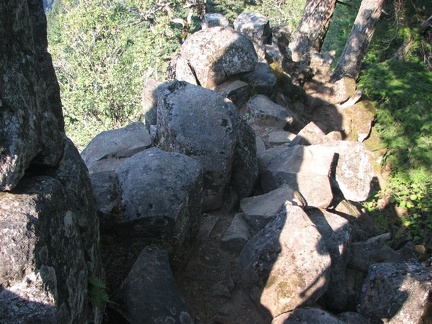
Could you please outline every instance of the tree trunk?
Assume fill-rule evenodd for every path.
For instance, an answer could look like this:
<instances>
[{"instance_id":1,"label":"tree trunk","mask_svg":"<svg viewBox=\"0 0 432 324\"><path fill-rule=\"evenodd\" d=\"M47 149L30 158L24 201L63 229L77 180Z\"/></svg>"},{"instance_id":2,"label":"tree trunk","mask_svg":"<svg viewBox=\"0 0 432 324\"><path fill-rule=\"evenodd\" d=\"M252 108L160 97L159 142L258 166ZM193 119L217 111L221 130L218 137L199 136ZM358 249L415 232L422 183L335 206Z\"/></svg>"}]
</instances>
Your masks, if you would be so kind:
<instances>
[{"instance_id":1,"label":"tree trunk","mask_svg":"<svg viewBox=\"0 0 432 324\"><path fill-rule=\"evenodd\" d=\"M321 48L332 18L336 5L336 0L308 0L304 10L303 16L295 33L293 41L289 45L289 49L291 50L292 60L297 62L310 59L310 52L320 52Z\"/></svg>"},{"instance_id":2,"label":"tree trunk","mask_svg":"<svg viewBox=\"0 0 432 324\"><path fill-rule=\"evenodd\" d=\"M359 77L361 65L363 59L366 53L374 32L376 24L379 19L384 4L384 0L363 0L362 2L352 29L350 34L335 70L330 80L334 82L346 76L353 78L355 81Z\"/></svg>"}]
</instances>

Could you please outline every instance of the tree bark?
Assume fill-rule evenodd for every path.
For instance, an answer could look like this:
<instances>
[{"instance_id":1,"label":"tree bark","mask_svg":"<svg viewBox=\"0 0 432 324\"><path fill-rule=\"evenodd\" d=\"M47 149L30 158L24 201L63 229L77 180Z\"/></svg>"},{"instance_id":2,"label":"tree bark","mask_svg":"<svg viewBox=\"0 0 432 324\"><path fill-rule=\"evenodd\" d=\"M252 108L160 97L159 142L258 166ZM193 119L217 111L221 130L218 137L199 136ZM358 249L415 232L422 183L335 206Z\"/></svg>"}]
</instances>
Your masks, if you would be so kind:
<instances>
[{"instance_id":1,"label":"tree bark","mask_svg":"<svg viewBox=\"0 0 432 324\"><path fill-rule=\"evenodd\" d=\"M289 49L291 50L292 60L297 62L301 61L308 60L311 52L320 52L322 45L330 24L336 5L337 0L308 0L304 10L303 16L295 33L293 41L289 45Z\"/></svg>"},{"instance_id":2,"label":"tree bark","mask_svg":"<svg viewBox=\"0 0 432 324\"><path fill-rule=\"evenodd\" d=\"M357 80L359 76L362 61L366 53L374 33L377 21L378 21L384 4L384 0L363 0L359 10L352 29L343 51L331 78L331 81L334 82L346 76Z\"/></svg>"}]
</instances>

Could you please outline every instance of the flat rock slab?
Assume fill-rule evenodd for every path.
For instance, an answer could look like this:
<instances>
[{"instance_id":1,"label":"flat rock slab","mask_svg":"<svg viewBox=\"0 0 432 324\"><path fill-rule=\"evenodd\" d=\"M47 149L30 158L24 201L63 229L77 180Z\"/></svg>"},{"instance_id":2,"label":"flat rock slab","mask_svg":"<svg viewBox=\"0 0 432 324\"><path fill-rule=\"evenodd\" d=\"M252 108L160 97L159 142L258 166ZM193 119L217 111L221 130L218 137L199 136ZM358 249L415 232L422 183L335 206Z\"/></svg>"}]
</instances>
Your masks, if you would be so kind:
<instances>
[{"instance_id":1,"label":"flat rock slab","mask_svg":"<svg viewBox=\"0 0 432 324\"><path fill-rule=\"evenodd\" d=\"M161 248L153 246L148 246L143 250L123 283L112 299L119 306L113 306L120 314L132 324L174 323L181 323L188 324L195 323L194 316L185 299L176 286L170 266L169 261L169 255L167 251Z\"/></svg>"}]
</instances>

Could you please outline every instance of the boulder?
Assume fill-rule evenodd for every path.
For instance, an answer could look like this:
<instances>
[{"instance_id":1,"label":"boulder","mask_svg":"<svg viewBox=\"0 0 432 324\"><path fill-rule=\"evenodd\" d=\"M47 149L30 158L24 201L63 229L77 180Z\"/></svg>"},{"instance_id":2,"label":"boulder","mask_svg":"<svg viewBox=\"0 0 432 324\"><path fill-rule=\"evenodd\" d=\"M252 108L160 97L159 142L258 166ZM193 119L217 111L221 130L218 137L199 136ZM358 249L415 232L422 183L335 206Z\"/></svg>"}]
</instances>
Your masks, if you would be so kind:
<instances>
[{"instance_id":1,"label":"boulder","mask_svg":"<svg viewBox=\"0 0 432 324\"><path fill-rule=\"evenodd\" d=\"M56 165L63 152L63 121L62 108L59 96L59 88L50 56L47 51L46 26L46 18L41 4L34 2L27 1L23 3L13 1L0 4L0 36L3 45L0 50L0 73L2 80L0 90L0 107L1 111L0 126L0 191L9 191L13 189L24 175L30 165L35 166L52 167Z\"/></svg>"},{"instance_id":2,"label":"boulder","mask_svg":"<svg viewBox=\"0 0 432 324\"><path fill-rule=\"evenodd\" d=\"M293 324L297 323L301 324L306 323L335 324L344 324L344 322L328 312L322 309L313 307L302 307L286 313L280 315L276 317L272 320L271 324Z\"/></svg>"},{"instance_id":3,"label":"boulder","mask_svg":"<svg viewBox=\"0 0 432 324\"><path fill-rule=\"evenodd\" d=\"M201 212L202 182L202 168L197 161L182 154L166 152L155 147L136 154L122 163L116 170L119 181L121 196L121 205L122 213L117 219L118 231L129 237L160 239L176 249L176 258L181 259L198 235Z\"/></svg>"},{"instance_id":4,"label":"boulder","mask_svg":"<svg viewBox=\"0 0 432 324\"><path fill-rule=\"evenodd\" d=\"M208 28L217 27L228 27L229 25L229 21L223 14L217 13L206 13L203 18L201 23L201 27L203 30Z\"/></svg>"},{"instance_id":5,"label":"boulder","mask_svg":"<svg viewBox=\"0 0 432 324\"><path fill-rule=\"evenodd\" d=\"M321 301L325 304L328 309L337 310L342 310L346 307L348 299L348 292L346 278L345 274L348 261L350 257L349 250L352 241L351 226L346 219L338 215L324 210L314 209L307 211L308 216L315 225L322 236L328 251L331 258L331 274L328 288Z\"/></svg>"},{"instance_id":6,"label":"boulder","mask_svg":"<svg viewBox=\"0 0 432 324\"><path fill-rule=\"evenodd\" d=\"M252 71L244 74L241 78L244 81L249 84L252 93L265 95L269 97L273 97L274 96L277 80L270 66L266 63L260 62L254 67L256 68Z\"/></svg>"},{"instance_id":7,"label":"boulder","mask_svg":"<svg viewBox=\"0 0 432 324\"><path fill-rule=\"evenodd\" d=\"M296 135L290 132L284 131L275 131L268 134L268 141L270 145L290 143L296 136Z\"/></svg>"},{"instance_id":8,"label":"boulder","mask_svg":"<svg viewBox=\"0 0 432 324\"><path fill-rule=\"evenodd\" d=\"M102 132L93 138L81 154L81 156L88 168L90 173L108 171L114 171L125 159L130 157L139 152L151 147L152 143L150 136L143 123L141 122L134 122L122 128Z\"/></svg>"},{"instance_id":9,"label":"boulder","mask_svg":"<svg viewBox=\"0 0 432 324\"><path fill-rule=\"evenodd\" d=\"M222 94L229 99L240 109L244 106L249 98L250 93L250 89L249 85L245 82L240 80L236 80L232 81L226 81L216 88L216 91Z\"/></svg>"},{"instance_id":10,"label":"boulder","mask_svg":"<svg viewBox=\"0 0 432 324\"><path fill-rule=\"evenodd\" d=\"M324 132L317 123L313 122L310 122L303 128L301 130L294 139L290 142L290 146L299 145L311 145L324 143L326 140L326 135Z\"/></svg>"},{"instance_id":11,"label":"boulder","mask_svg":"<svg viewBox=\"0 0 432 324\"><path fill-rule=\"evenodd\" d=\"M179 323L190 324L195 323L195 317L187 302L179 290L176 286L170 266L169 261L169 255L167 251L161 248L154 246L147 246L140 254L129 273L119 289L113 296L114 307L130 324L145 323Z\"/></svg>"},{"instance_id":12,"label":"boulder","mask_svg":"<svg viewBox=\"0 0 432 324\"><path fill-rule=\"evenodd\" d=\"M175 81L164 86L159 93L158 114L159 146L165 150L181 153L193 158L201 164L204 172L203 211L221 207L224 193L230 181L232 169L239 137L240 116L234 104L216 92L183 82ZM247 146L243 153L247 153ZM249 152L253 154L252 147Z\"/></svg>"},{"instance_id":13,"label":"boulder","mask_svg":"<svg viewBox=\"0 0 432 324\"><path fill-rule=\"evenodd\" d=\"M340 141L335 141L317 145L318 147L334 153L336 166L335 173L332 177L333 178L332 185L333 185L340 189L345 199L355 201L363 201L367 199L370 191L371 183L375 173L374 172L370 156L364 144L358 142Z\"/></svg>"},{"instance_id":14,"label":"boulder","mask_svg":"<svg viewBox=\"0 0 432 324\"><path fill-rule=\"evenodd\" d=\"M205 88L214 89L232 76L246 72L253 71L257 62L257 56L252 43L247 37L229 27L213 27L196 32L186 39L182 46L181 55L181 68L176 66L176 79L190 82L201 86ZM194 83L191 79L191 73L196 81Z\"/></svg>"},{"instance_id":15,"label":"boulder","mask_svg":"<svg viewBox=\"0 0 432 324\"><path fill-rule=\"evenodd\" d=\"M90 178L93 191L96 201L96 205L100 218L101 226L108 225L111 223L112 218L118 214L120 206L120 192L117 174L113 171L104 171L90 174Z\"/></svg>"},{"instance_id":16,"label":"boulder","mask_svg":"<svg viewBox=\"0 0 432 324\"><path fill-rule=\"evenodd\" d=\"M363 286L361 299L358 308L358 312L364 316L393 323L420 323L423 313L425 312L431 291L432 283L431 284L432 273L431 269L424 266L413 260L409 262L399 263L381 263L372 265L369 269L368 275Z\"/></svg>"},{"instance_id":17,"label":"boulder","mask_svg":"<svg viewBox=\"0 0 432 324\"><path fill-rule=\"evenodd\" d=\"M264 15L257 13L243 12L235 19L233 24L235 30L243 34L247 35L250 39L256 43L261 46L270 42L271 38L271 31L269 21Z\"/></svg>"},{"instance_id":18,"label":"boulder","mask_svg":"<svg viewBox=\"0 0 432 324\"><path fill-rule=\"evenodd\" d=\"M251 232L250 234L249 228L247 224L243 218L243 214L238 212L234 217L230 225L221 240L221 249L234 253L238 254L242 249L246 243L251 237Z\"/></svg>"},{"instance_id":19,"label":"boulder","mask_svg":"<svg viewBox=\"0 0 432 324\"><path fill-rule=\"evenodd\" d=\"M258 126L264 126L277 128L282 129L285 127L294 123L294 113L288 109L273 102L271 99L264 95L258 94L251 98L246 104L248 121L251 124Z\"/></svg>"},{"instance_id":20,"label":"boulder","mask_svg":"<svg viewBox=\"0 0 432 324\"><path fill-rule=\"evenodd\" d=\"M262 189L266 192L272 191L285 184L300 192L307 202L307 206L322 208L327 208L330 204L333 198L333 194L331 188L329 175L333 158L333 152L319 147L315 145L307 146L297 145L290 147L285 147L277 148L279 153L264 160L262 155L260 155L260 171L261 175L260 180Z\"/></svg>"},{"instance_id":21,"label":"boulder","mask_svg":"<svg viewBox=\"0 0 432 324\"><path fill-rule=\"evenodd\" d=\"M250 293L255 303L264 306L274 318L301 305L312 304L325 293L330 277L331 260L328 251L318 230L299 206L287 206L277 217L248 241L237 259L238 269L238 280L243 288Z\"/></svg>"},{"instance_id":22,"label":"boulder","mask_svg":"<svg viewBox=\"0 0 432 324\"><path fill-rule=\"evenodd\" d=\"M145 125L148 131L150 131L150 125L156 125L157 121L157 103L158 99L157 98L158 88L162 83L150 78L145 81L144 86L142 92L142 104L143 112L145 120Z\"/></svg>"},{"instance_id":23,"label":"boulder","mask_svg":"<svg viewBox=\"0 0 432 324\"><path fill-rule=\"evenodd\" d=\"M282 187L262 195L245 198L240 201L240 207L244 215L243 217L251 228L253 228L256 232L262 229L272 220L273 220L280 211L290 205L305 207L306 202L299 192L284 184Z\"/></svg>"}]
</instances>

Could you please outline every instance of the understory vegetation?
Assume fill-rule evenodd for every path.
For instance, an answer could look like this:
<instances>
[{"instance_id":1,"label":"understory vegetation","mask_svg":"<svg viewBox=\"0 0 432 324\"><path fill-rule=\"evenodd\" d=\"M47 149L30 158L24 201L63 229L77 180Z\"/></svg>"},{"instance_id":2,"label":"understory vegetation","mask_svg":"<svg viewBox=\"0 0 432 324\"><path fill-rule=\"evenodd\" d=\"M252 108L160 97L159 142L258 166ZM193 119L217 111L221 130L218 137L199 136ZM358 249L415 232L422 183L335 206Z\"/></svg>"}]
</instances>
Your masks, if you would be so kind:
<instances>
[{"instance_id":1,"label":"understory vegetation","mask_svg":"<svg viewBox=\"0 0 432 324\"><path fill-rule=\"evenodd\" d=\"M151 77L164 82L169 60L179 52L181 44L188 35L199 29L201 1L191 1L189 7L185 1L171 0L167 2L144 0L56 0L48 16L48 34L49 46L60 85L67 133L81 151L91 139L101 131L120 127L142 118L141 107L141 91L146 78ZM377 117L374 126L379 135L381 144L385 150L382 166L390 170L385 186L374 191L364 206L385 227L393 224L403 228L412 235L415 243L423 246L431 252L432 246L432 76L432 32L421 30L421 24L432 15L432 4L430 0L394 0L387 2L364 63L358 86L369 99L375 102L377 109ZM262 13L270 19L272 27L284 23L296 26L301 17L306 0L280 1L276 0L236 1L232 0L208 1L206 11L224 13L231 22L241 11L252 11ZM361 0L353 0L338 4L322 51L336 50L336 58L342 51L360 5ZM388 208L394 209L394 217L388 217ZM385 212L381 203L384 198L387 202Z\"/></svg>"}]
</instances>

